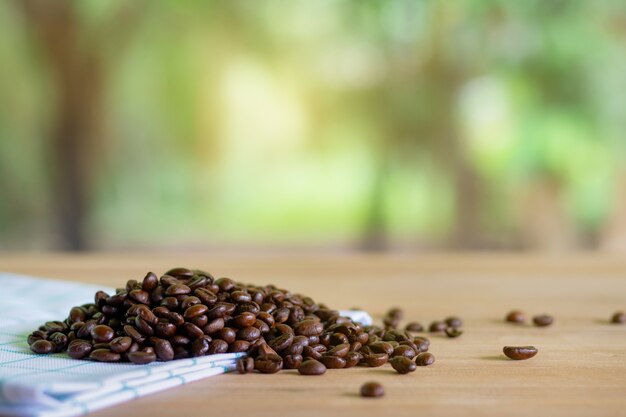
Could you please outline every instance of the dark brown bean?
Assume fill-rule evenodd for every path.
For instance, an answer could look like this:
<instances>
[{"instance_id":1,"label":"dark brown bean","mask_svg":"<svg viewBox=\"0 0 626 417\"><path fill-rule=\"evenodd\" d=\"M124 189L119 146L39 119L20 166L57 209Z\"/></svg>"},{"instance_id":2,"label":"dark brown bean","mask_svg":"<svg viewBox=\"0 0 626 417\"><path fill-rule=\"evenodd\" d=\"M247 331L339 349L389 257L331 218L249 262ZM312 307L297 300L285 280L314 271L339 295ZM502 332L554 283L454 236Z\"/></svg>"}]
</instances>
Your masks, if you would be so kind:
<instances>
[{"instance_id":1,"label":"dark brown bean","mask_svg":"<svg viewBox=\"0 0 626 417\"><path fill-rule=\"evenodd\" d=\"M538 350L533 346L505 346L503 349L504 354L508 357L514 360L524 360L529 359L533 357L537 354Z\"/></svg>"},{"instance_id":2,"label":"dark brown bean","mask_svg":"<svg viewBox=\"0 0 626 417\"><path fill-rule=\"evenodd\" d=\"M238 339L244 340L249 342L253 342L261 336L261 331L258 329L254 327L247 327L242 329L238 330L236 334Z\"/></svg>"},{"instance_id":3,"label":"dark brown bean","mask_svg":"<svg viewBox=\"0 0 626 417\"><path fill-rule=\"evenodd\" d=\"M622 324L626 323L626 313L625 313L622 311L618 311L613 314L611 318L611 323L616 324Z\"/></svg>"},{"instance_id":4,"label":"dark brown bean","mask_svg":"<svg viewBox=\"0 0 626 417\"><path fill-rule=\"evenodd\" d=\"M389 356L385 353L371 353L373 354L365 355L363 359L363 360L368 366L373 367L378 367L383 365L388 362Z\"/></svg>"},{"instance_id":5,"label":"dark brown bean","mask_svg":"<svg viewBox=\"0 0 626 417\"><path fill-rule=\"evenodd\" d=\"M417 366L428 366L432 365L435 361L435 356L432 354L428 352L423 352L419 354L418 354L415 360Z\"/></svg>"},{"instance_id":6,"label":"dark brown bean","mask_svg":"<svg viewBox=\"0 0 626 417\"><path fill-rule=\"evenodd\" d=\"M262 355L258 356L255 360L255 368L262 373L270 374L278 372L282 367L283 362L282 358L278 355L271 355Z\"/></svg>"},{"instance_id":7,"label":"dark brown bean","mask_svg":"<svg viewBox=\"0 0 626 417\"><path fill-rule=\"evenodd\" d=\"M126 336L121 336L116 338L115 338L108 344L110 344L110 348L113 352L120 353L126 352L130 347L132 343L132 339L130 337Z\"/></svg>"},{"instance_id":8,"label":"dark brown bean","mask_svg":"<svg viewBox=\"0 0 626 417\"><path fill-rule=\"evenodd\" d=\"M105 343L110 341L114 338L115 334L114 330L110 327L106 325L96 325L91 331L91 336L95 342L100 342Z\"/></svg>"},{"instance_id":9,"label":"dark brown bean","mask_svg":"<svg viewBox=\"0 0 626 417\"><path fill-rule=\"evenodd\" d=\"M142 281L142 290L146 291L147 292L151 292L158 287L158 279L156 275L152 272L148 272Z\"/></svg>"},{"instance_id":10,"label":"dark brown bean","mask_svg":"<svg viewBox=\"0 0 626 417\"><path fill-rule=\"evenodd\" d=\"M184 331L186 335L193 339L198 338L204 335L204 332L197 326L191 323L187 323L189 322L183 324L183 331Z\"/></svg>"},{"instance_id":11,"label":"dark brown bean","mask_svg":"<svg viewBox=\"0 0 626 417\"><path fill-rule=\"evenodd\" d=\"M326 368L331 369L339 369L344 368L346 364L346 360L341 357L325 354L326 355L322 355L319 361L323 363Z\"/></svg>"},{"instance_id":12,"label":"dark brown bean","mask_svg":"<svg viewBox=\"0 0 626 417\"><path fill-rule=\"evenodd\" d=\"M343 367L348 368L356 366L361 360L362 360L363 356L361 353L357 352L348 352L348 354L343 358L346 362L345 366Z\"/></svg>"},{"instance_id":13,"label":"dark brown bean","mask_svg":"<svg viewBox=\"0 0 626 417\"><path fill-rule=\"evenodd\" d=\"M195 357L203 356L207 354L209 350L211 339L206 337L203 337L196 339L192 342L191 349L192 356Z\"/></svg>"},{"instance_id":14,"label":"dark brown bean","mask_svg":"<svg viewBox=\"0 0 626 417\"><path fill-rule=\"evenodd\" d=\"M155 353L145 352L141 351L132 352L127 354L129 361L135 364L147 364L156 361L157 357Z\"/></svg>"},{"instance_id":15,"label":"dark brown bean","mask_svg":"<svg viewBox=\"0 0 626 417\"><path fill-rule=\"evenodd\" d=\"M225 353L228 351L228 347L229 347L228 343L221 339L215 339L211 341L208 352L210 354L214 354Z\"/></svg>"},{"instance_id":16,"label":"dark brown bean","mask_svg":"<svg viewBox=\"0 0 626 417\"><path fill-rule=\"evenodd\" d=\"M463 331L459 329L456 327L447 327L445 330L446 335L450 338L454 338L458 337L463 334Z\"/></svg>"},{"instance_id":17,"label":"dark brown bean","mask_svg":"<svg viewBox=\"0 0 626 417\"><path fill-rule=\"evenodd\" d=\"M32 345L31 343L30 348L34 353L41 354L45 354L52 353L54 349L54 346L52 342L46 340L40 339L41 340L36 340Z\"/></svg>"},{"instance_id":18,"label":"dark brown bean","mask_svg":"<svg viewBox=\"0 0 626 417\"><path fill-rule=\"evenodd\" d=\"M417 355L417 352L411 347L407 345L399 345L399 346L395 348L391 356L393 357L402 356L412 359Z\"/></svg>"},{"instance_id":19,"label":"dark brown bean","mask_svg":"<svg viewBox=\"0 0 626 417\"><path fill-rule=\"evenodd\" d=\"M513 323L520 324L524 323L526 321L526 317L524 313L522 311L518 310L513 310L506 315L505 320L507 322Z\"/></svg>"},{"instance_id":20,"label":"dark brown bean","mask_svg":"<svg viewBox=\"0 0 626 417\"><path fill-rule=\"evenodd\" d=\"M205 314L209 309L206 305L201 304L197 304L190 307L189 307L185 310L183 315L184 319L188 320Z\"/></svg>"},{"instance_id":21,"label":"dark brown bean","mask_svg":"<svg viewBox=\"0 0 626 417\"><path fill-rule=\"evenodd\" d=\"M431 323L429 329L430 332L444 332L447 326L444 322L440 321L435 321Z\"/></svg>"},{"instance_id":22,"label":"dark brown bean","mask_svg":"<svg viewBox=\"0 0 626 417\"><path fill-rule=\"evenodd\" d=\"M408 357L404 356L397 356L390 359L390 363L394 370L401 374L406 374L415 371L417 367L416 363Z\"/></svg>"},{"instance_id":23,"label":"dark brown bean","mask_svg":"<svg viewBox=\"0 0 626 417\"><path fill-rule=\"evenodd\" d=\"M85 340L80 339L76 339L69 344L68 349L68 354L71 358L76 359L81 359L87 357L92 350L92 346L90 342Z\"/></svg>"},{"instance_id":24,"label":"dark brown bean","mask_svg":"<svg viewBox=\"0 0 626 417\"><path fill-rule=\"evenodd\" d=\"M183 284L178 283L170 286L166 289L165 294L167 296L174 296L190 294L191 290L188 286Z\"/></svg>"},{"instance_id":25,"label":"dark brown bean","mask_svg":"<svg viewBox=\"0 0 626 417\"><path fill-rule=\"evenodd\" d=\"M294 326L295 335L313 336L322 334L323 329L323 325L321 322L311 319L306 319L301 321Z\"/></svg>"},{"instance_id":26,"label":"dark brown bean","mask_svg":"<svg viewBox=\"0 0 626 417\"><path fill-rule=\"evenodd\" d=\"M283 357L283 368L286 369L298 369L302 363L303 359L302 355L298 354L293 354L295 355L287 355Z\"/></svg>"},{"instance_id":27,"label":"dark brown bean","mask_svg":"<svg viewBox=\"0 0 626 417\"><path fill-rule=\"evenodd\" d=\"M553 317L545 314L544 315L540 315L536 316L533 317L533 322L535 326L542 327L550 326L553 322Z\"/></svg>"},{"instance_id":28,"label":"dark brown bean","mask_svg":"<svg viewBox=\"0 0 626 417\"><path fill-rule=\"evenodd\" d=\"M55 332L49 336L47 340L53 343L54 347L54 352L60 352L65 349L65 348L68 344L68 336L61 332Z\"/></svg>"},{"instance_id":29,"label":"dark brown bean","mask_svg":"<svg viewBox=\"0 0 626 417\"><path fill-rule=\"evenodd\" d=\"M360 394L362 397L375 398L384 396L384 389L382 385L376 382L367 382L361 386L360 390Z\"/></svg>"},{"instance_id":30,"label":"dark brown bean","mask_svg":"<svg viewBox=\"0 0 626 417\"><path fill-rule=\"evenodd\" d=\"M135 301L136 302L142 304L149 304L150 300L150 294L144 290L136 289L134 290L133 290L128 293L128 297Z\"/></svg>"},{"instance_id":31,"label":"dark brown bean","mask_svg":"<svg viewBox=\"0 0 626 417\"><path fill-rule=\"evenodd\" d=\"M236 369L238 373L243 374L249 373L253 371L254 369L254 359L253 359L249 357L245 358L242 358L236 361Z\"/></svg>"},{"instance_id":32,"label":"dark brown bean","mask_svg":"<svg viewBox=\"0 0 626 417\"><path fill-rule=\"evenodd\" d=\"M170 342L170 341L164 339L158 338L152 338L150 339L154 346L154 350L156 354L158 359L162 361L171 361L174 357L174 350Z\"/></svg>"},{"instance_id":33,"label":"dark brown bean","mask_svg":"<svg viewBox=\"0 0 626 417\"><path fill-rule=\"evenodd\" d=\"M327 369L325 365L317 360L313 359L308 359L304 361L298 368L298 372L302 375L321 375L325 373Z\"/></svg>"},{"instance_id":34,"label":"dark brown bean","mask_svg":"<svg viewBox=\"0 0 626 417\"><path fill-rule=\"evenodd\" d=\"M154 334L159 337L166 339L173 337L177 330L175 325L166 321L159 321L156 325L154 329ZM136 341L139 342L141 341L135 339L132 334L126 333Z\"/></svg>"},{"instance_id":35,"label":"dark brown bean","mask_svg":"<svg viewBox=\"0 0 626 417\"><path fill-rule=\"evenodd\" d=\"M250 347L251 343L245 340L235 340L234 342L229 345L228 353L229 352L233 353L242 352L247 352Z\"/></svg>"},{"instance_id":36,"label":"dark brown bean","mask_svg":"<svg viewBox=\"0 0 626 417\"><path fill-rule=\"evenodd\" d=\"M120 354L112 351L108 349L95 349L89 354L89 358L95 361L102 362L118 362L121 358Z\"/></svg>"},{"instance_id":37,"label":"dark brown bean","mask_svg":"<svg viewBox=\"0 0 626 417\"><path fill-rule=\"evenodd\" d=\"M250 327L255 323L257 319L255 315L249 312L245 312L240 314L234 318L235 325L240 328Z\"/></svg>"},{"instance_id":38,"label":"dark brown bean","mask_svg":"<svg viewBox=\"0 0 626 417\"><path fill-rule=\"evenodd\" d=\"M405 328L406 331L415 332L421 332L424 330L422 325L420 323L416 322L412 322L408 324L407 324Z\"/></svg>"}]
</instances>

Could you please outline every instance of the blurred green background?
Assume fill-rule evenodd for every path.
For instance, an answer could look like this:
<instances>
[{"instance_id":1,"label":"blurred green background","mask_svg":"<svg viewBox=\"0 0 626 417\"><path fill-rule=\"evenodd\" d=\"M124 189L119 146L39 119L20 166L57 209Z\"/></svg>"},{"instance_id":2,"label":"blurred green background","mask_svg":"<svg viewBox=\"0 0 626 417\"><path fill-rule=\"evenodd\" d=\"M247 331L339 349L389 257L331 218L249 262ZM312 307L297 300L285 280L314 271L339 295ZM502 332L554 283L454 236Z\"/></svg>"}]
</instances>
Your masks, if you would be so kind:
<instances>
[{"instance_id":1,"label":"blurred green background","mask_svg":"<svg viewBox=\"0 0 626 417\"><path fill-rule=\"evenodd\" d=\"M354 1L345 0L235 1L16 0L0 2L0 249L253 248L338 248L380 250L485 249L566 250L593 249L626 250L626 2L607 0L446 1L406 0Z\"/></svg>"}]
</instances>

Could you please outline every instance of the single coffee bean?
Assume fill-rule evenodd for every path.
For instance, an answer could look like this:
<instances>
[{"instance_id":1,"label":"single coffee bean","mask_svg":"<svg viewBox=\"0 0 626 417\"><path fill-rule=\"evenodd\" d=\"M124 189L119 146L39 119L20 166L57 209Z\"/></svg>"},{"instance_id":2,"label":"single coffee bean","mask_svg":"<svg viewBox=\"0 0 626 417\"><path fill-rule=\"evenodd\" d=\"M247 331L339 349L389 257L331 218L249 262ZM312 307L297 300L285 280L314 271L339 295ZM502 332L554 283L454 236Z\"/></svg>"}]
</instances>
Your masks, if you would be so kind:
<instances>
[{"instance_id":1,"label":"single coffee bean","mask_svg":"<svg viewBox=\"0 0 626 417\"><path fill-rule=\"evenodd\" d=\"M152 338L150 339L154 346L154 350L156 354L158 359L162 361L171 361L174 357L174 350L170 342L170 341L164 339L158 338Z\"/></svg>"},{"instance_id":2,"label":"single coffee bean","mask_svg":"<svg viewBox=\"0 0 626 417\"><path fill-rule=\"evenodd\" d=\"M321 375L325 373L327 369L325 365L317 360L313 359L308 359L304 361L298 368L298 372L302 375Z\"/></svg>"},{"instance_id":3,"label":"single coffee bean","mask_svg":"<svg viewBox=\"0 0 626 417\"><path fill-rule=\"evenodd\" d=\"M214 354L225 353L228 351L228 347L229 347L228 343L221 339L215 339L210 342L208 353L209 354Z\"/></svg>"},{"instance_id":4,"label":"single coffee bean","mask_svg":"<svg viewBox=\"0 0 626 417\"><path fill-rule=\"evenodd\" d=\"M524 323L526 321L526 317L524 313L522 311L518 310L513 310L506 315L505 320L507 322L513 323L520 324Z\"/></svg>"},{"instance_id":5,"label":"single coffee bean","mask_svg":"<svg viewBox=\"0 0 626 417\"><path fill-rule=\"evenodd\" d=\"M128 293L128 297L134 301L141 304L149 304L150 300L150 294L144 290L136 289L134 290L133 290Z\"/></svg>"},{"instance_id":6,"label":"single coffee bean","mask_svg":"<svg viewBox=\"0 0 626 417\"><path fill-rule=\"evenodd\" d=\"M448 327L453 327L458 328L463 326L463 323L461 319L457 317L453 316L447 317L444 321Z\"/></svg>"},{"instance_id":7,"label":"single coffee bean","mask_svg":"<svg viewBox=\"0 0 626 417\"><path fill-rule=\"evenodd\" d=\"M415 362L417 366L428 366L432 365L435 361L435 356L432 354L428 352L423 352L419 354L418 354L415 360Z\"/></svg>"},{"instance_id":8,"label":"single coffee bean","mask_svg":"<svg viewBox=\"0 0 626 417\"><path fill-rule=\"evenodd\" d=\"M91 331L91 336L95 342L100 342L105 343L110 341L114 338L115 334L114 330L110 327L106 325L96 325Z\"/></svg>"},{"instance_id":9,"label":"single coffee bean","mask_svg":"<svg viewBox=\"0 0 626 417\"><path fill-rule=\"evenodd\" d=\"M84 309L80 307L74 307L70 310L69 317L69 321L72 323L80 322L84 322L86 318L86 313Z\"/></svg>"},{"instance_id":10,"label":"single coffee bean","mask_svg":"<svg viewBox=\"0 0 626 417\"><path fill-rule=\"evenodd\" d=\"M297 354L293 355L287 355L283 357L283 368L286 369L298 369L302 363L303 359L303 358L300 354Z\"/></svg>"},{"instance_id":11,"label":"single coffee bean","mask_svg":"<svg viewBox=\"0 0 626 417\"><path fill-rule=\"evenodd\" d=\"M165 275L173 276L174 277L180 279L187 279L191 278L194 274L193 271L187 268L181 267L177 267L169 270Z\"/></svg>"},{"instance_id":12,"label":"single coffee bean","mask_svg":"<svg viewBox=\"0 0 626 417\"><path fill-rule=\"evenodd\" d=\"M89 358L95 361L102 362L118 362L121 358L120 354L112 351L108 349L96 349L90 352Z\"/></svg>"},{"instance_id":13,"label":"single coffee bean","mask_svg":"<svg viewBox=\"0 0 626 417\"><path fill-rule=\"evenodd\" d=\"M344 357L345 363L346 361L344 368L350 368L355 366L362 360L363 356L361 353L357 352L348 352L348 354Z\"/></svg>"},{"instance_id":14,"label":"single coffee bean","mask_svg":"<svg viewBox=\"0 0 626 417\"><path fill-rule=\"evenodd\" d=\"M424 352L428 351L430 345L430 341L428 338L424 337L414 337L413 342L417 347L419 350L419 352Z\"/></svg>"},{"instance_id":15,"label":"single coffee bean","mask_svg":"<svg viewBox=\"0 0 626 417\"><path fill-rule=\"evenodd\" d=\"M464 332L456 327L447 327L445 330L446 335L450 338L455 338L460 336Z\"/></svg>"},{"instance_id":16,"label":"single coffee bean","mask_svg":"<svg viewBox=\"0 0 626 417\"><path fill-rule=\"evenodd\" d=\"M252 342L256 340L260 337L261 337L261 331L258 329L254 327L247 327L237 331L236 334L237 338L243 340L250 342Z\"/></svg>"},{"instance_id":17,"label":"single coffee bean","mask_svg":"<svg viewBox=\"0 0 626 417\"><path fill-rule=\"evenodd\" d=\"M244 328L253 326L257 319L255 315L253 313L247 312L243 312L234 318L235 325L239 328Z\"/></svg>"},{"instance_id":18,"label":"single coffee bean","mask_svg":"<svg viewBox=\"0 0 626 417\"><path fill-rule=\"evenodd\" d=\"M92 349L92 346L90 342L85 340L80 339L76 339L69 344L68 349L68 354L71 358L76 359L82 359L89 355Z\"/></svg>"},{"instance_id":19,"label":"single coffee bean","mask_svg":"<svg viewBox=\"0 0 626 417\"><path fill-rule=\"evenodd\" d=\"M365 355L363 359L368 366L373 367L378 367L383 365L388 362L389 356L385 353L372 353L374 354Z\"/></svg>"},{"instance_id":20,"label":"single coffee bean","mask_svg":"<svg viewBox=\"0 0 626 417\"><path fill-rule=\"evenodd\" d=\"M343 357L349 352L350 348L350 344L346 343L345 343L338 345L327 351L327 354L330 355L339 357ZM392 351L393 353L393 348Z\"/></svg>"},{"instance_id":21,"label":"single coffee bean","mask_svg":"<svg viewBox=\"0 0 626 417\"><path fill-rule=\"evenodd\" d=\"M142 290L143 290L147 292L151 292L158 287L158 279L156 275L152 272L148 272L147 274L142 281Z\"/></svg>"},{"instance_id":22,"label":"single coffee bean","mask_svg":"<svg viewBox=\"0 0 626 417\"><path fill-rule=\"evenodd\" d=\"M211 339L208 337L203 336L203 337L194 340L191 345L191 353L193 357L197 357L206 355L209 351Z\"/></svg>"},{"instance_id":23,"label":"single coffee bean","mask_svg":"<svg viewBox=\"0 0 626 417\"><path fill-rule=\"evenodd\" d=\"M405 328L406 331L415 332L421 332L424 330L422 325L420 323L416 322L412 322L408 324L407 324Z\"/></svg>"},{"instance_id":24,"label":"single coffee bean","mask_svg":"<svg viewBox=\"0 0 626 417\"><path fill-rule=\"evenodd\" d=\"M435 321L431 323L429 329L430 332L444 332L447 326L445 322L439 321Z\"/></svg>"},{"instance_id":25,"label":"single coffee bean","mask_svg":"<svg viewBox=\"0 0 626 417\"><path fill-rule=\"evenodd\" d=\"M60 321L49 321L45 323L45 330L49 332L50 333L60 332L64 332L68 327L66 324Z\"/></svg>"},{"instance_id":26,"label":"single coffee bean","mask_svg":"<svg viewBox=\"0 0 626 417\"><path fill-rule=\"evenodd\" d=\"M127 354L129 361L135 364L147 364L156 361L157 357L155 353L152 353L140 351L135 351L137 352L132 352Z\"/></svg>"},{"instance_id":27,"label":"single coffee bean","mask_svg":"<svg viewBox=\"0 0 626 417\"><path fill-rule=\"evenodd\" d=\"M386 342L378 341L380 342L375 342L370 344L369 346L371 350L375 353L385 353L388 355L392 355L394 350L394 349L393 345L387 342Z\"/></svg>"},{"instance_id":28,"label":"single coffee bean","mask_svg":"<svg viewBox=\"0 0 626 417\"><path fill-rule=\"evenodd\" d=\"M177 329L175 325L166 321L159 321L154 328L154 334L158 337L166 339L173 337L177 333ZM129 333L125 326L124 330L126 333L128 335L136 341L141 343L141 340L137 340L136 337ZM135 330L136 334L140 334L136 329Z\"/></svg>"},{"instance_id":29,"label":"single coffee bean","mask_svg":"<svg viewBox=\"0 0 626 417\"><path fill-rule=\"evenodd\" d=\"M262 373L270 374L278 372L282 367L283 362L281 357L278 355L262 355L258 356L255 360L255 369L259 370Z\"/></svg>"},{"instance_id":30,"label":"single coffee bean","mask_svg":"<svg viewBox=\"0 0 626 417\"><path fill-rule=\"evenodd\" d=\"M61 352L68 344L68 338L64 333L60 332L55 332L49 336L48 340L53 343L54 347L54 352Z\"/></svg>"},{"instance_id":31,"label":"single coffee bean","mask_svg":"<svg viewBox=\"0 0 626 417\"><path fill-rule=\"evenodd\" d=\"M399 346L395 348L391 356L394 357L403 356L412 359L417 355L416 351L411 347L407 345L399 345Z\"/></svg>"},{"instance_id":32,"label":"single coffee bean","mask_svg":"<svg viewBox=\"0 0 626 417\"><path fill-rule=\"evenodd\" d=\"M622 311L617 311L619 312L615 312L611 318L611 323L616 324L622 324L626 323L626 313L625 313Z\"/></svg>"},{"instance_id":33,"label":"single coffee bean","mask_svg":"<svg viewBox=\"0 0 626 417\"><path fill-rule=\"evenodd\" d=\"M247 358L242 358L236 361L236 369L238 373L243 374L249 373L253 371L254 369L254 360L249 357L245 357Z\"/></svg>"},{"instance_id":34,"label":"single coffee bean","mask_svg":"<svg viewBox=\"0 0 626 417\"><path fill-rule=\"evenodd\" d=\"M121 336L116 338L115 338L108 344L110 344L110 348L113 352L120 353L126 352L130 347L132 343L132 339L130 337L126 336Z\"/></svg>"},{"instance_id":35,"label":"single coffee bean","mask_svg":"<svg viewBox=\"0 0 626 417\"><path fill-rule=\"evenodd\" d=\"M204 335L204 332L200 328L195 325L191 323L188 322L183 324L183 329L184 333L193 339L198 338Z\"/></svg>"},{"instance_id":36,"label":"single coffee bean","mask_svg":"<svg viewBox=\"0 0 626 417\"><path fill-rule=\"evenodd\" d=\"M415 371L417 366L415 362L414 362L409 358L405 356L397 356L390 359L390 363L394 370L401 374L406 374Z\"/></svg>"},{"instance_id":37,"label":"single coffee bean","mask_svg":"<svg viewBox=\"0 0 626 417\"><path fill-rule=\"evenodd\" d=\"M235 340L234 342L229 345L228 353L232 353L243 352L247 352L250 347L251 343L245 340Z\"/></svg>"},{"instance_id":38,"label":"single coffee bean","mask_svg":"<svg viewBox=\"0 0 626 417\"><path fill-rule=\"evenodd\" d=\"M553 317L545 314L544 315L540 315L536 316L533 317L533 322L536 326L540 327L544 327L549 326L553 323Z\"/></svg>"},{"instance_id":39,"label":"single coffee bean","mask_svg":"<svg viewBox=\"0 0 626 417\"><path fill-rule=\"evenodd\" d=\"M170 286L166 289L165 294L167 296L174 296L190 294L191 293L191 289L186 285L177 283Z\"/></svg>"},{"instance_id":40,"label":"single coffee bean","mask_svg":"<svg viewBox=\"0 0 626 417\"><path fill-rule=\"evenodd\" d=\"M503 349L504 354L508 357L515 360L524 360L529 359L533 357L537 354L538 350L533 346L505 346Z\"/></svg>"},{"instance_id":41,"label":"single coffee bean","mask_svg":"<svg viewBox=\"0 0 626 417\"><path fill-rule=\"evenodd\" d=\"M376 382L367 382L361 386L360 390L360 394L362 397L375 398L384 396L384 389L382 385Z\"/></svg>"},{"instance_id":42,"label":"single coffee bean","mask_svg":"<svg viewBox=\"0 0 626 417\"><path fill-rule=\"evenodd\" d=\"M205 314L209 309L208 307L202 304L197 304L190 307L189 307L185 310L183 315L184 319L188 320Z\"/></svg>"},{"instance_id":43,"label":"single coffee bean","mask_svg":"<svg viewBox=\"0 0 626 417\"><path fill-rule=\"evenodd\" d=\"M323 324L318 321L310 319L306 319L301 321L295 325L294 330L297 335L311 336L320 335L323 330Z\"/></svg>"},{"instance_id":44,"label":"single coffee bean","mask_svg":"<svg viewBox=\"0 0 626 417\"><path fill-rule=\"evenodd\" d=\"M152 336L154 333L154 329L150 326L151 325L139 316L136 316L134 320L135 327L144 335L148 336Z\"/></svg>"},{"instance_id":45,"label":"single coffee bean","mask_svg":"<svg viewBox=\"0 0 626 417\"><path fill-rule=\"evenodd\" d=\"M346 364L346 360L341 357L329 355L327 353L326 355L322 355L320 359L319 360L326 368L331 369L339 369L344 368Z\"/></svg>"},{"instance_id":46,"label":"single coffee bean","mask_svg":"<svg viewBox=\"0 0 626 417\"><path fill-rule=\"evenodd\" d=\"M54 348L54 346L52 342L46 340L40 339L41 340L36 340L32 345L31 343L30 348L34 353L41 354L48 354L53 352Z\"/></svg>"}]
</instances>

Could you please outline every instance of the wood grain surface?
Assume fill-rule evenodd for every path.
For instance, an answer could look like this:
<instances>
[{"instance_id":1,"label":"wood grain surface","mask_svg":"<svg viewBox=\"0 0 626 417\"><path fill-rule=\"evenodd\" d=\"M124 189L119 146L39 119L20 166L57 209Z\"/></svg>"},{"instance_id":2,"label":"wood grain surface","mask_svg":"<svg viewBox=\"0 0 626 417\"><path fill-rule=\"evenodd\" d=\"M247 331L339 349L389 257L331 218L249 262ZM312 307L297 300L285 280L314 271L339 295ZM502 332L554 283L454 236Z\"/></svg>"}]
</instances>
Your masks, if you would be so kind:
<instances>
[{"instance_id":1,"label":"wood grain surface","mask_svg":"<svg viewBox=\"0 0 626 417\"><path fill-rule=\"evenodd\" d=\"M575 255L554 257L503 254L423 255L302 254L287 253L181 254L145 254L117 253L78 255L56 254L0 254L0 270L121 287L127 279L139 279L150 269L160 274L172 266L188 266L206 269L217 275L257 284L271 283L309 296L334 308L360 307L368 311L378 320L389 307L398 306L405 310L407 318L425 323L456 314L465 320L464 334L455 340L432 335L431 351L438 358L435 364L407 375L399 375L388 366L372 369L329 370L324 376L306 377L289 370L275 375L224 375L193 383L97 412L93 416L268 416L388 415L477 416L609 416L626 415L626 326L612 325L608 320L614 311L626 308L626 258L606 255ZM503 322L504 315L513 308L524 310L528 315L548 313L555 317L555 324L547 328L509 325ZM535 345L540 351L534 359L513 362L502 355L504 345ZM360 384L371 380L379 381L386 389L385 398L365 399L358 396Z\"/></svg>"}]
</instances>

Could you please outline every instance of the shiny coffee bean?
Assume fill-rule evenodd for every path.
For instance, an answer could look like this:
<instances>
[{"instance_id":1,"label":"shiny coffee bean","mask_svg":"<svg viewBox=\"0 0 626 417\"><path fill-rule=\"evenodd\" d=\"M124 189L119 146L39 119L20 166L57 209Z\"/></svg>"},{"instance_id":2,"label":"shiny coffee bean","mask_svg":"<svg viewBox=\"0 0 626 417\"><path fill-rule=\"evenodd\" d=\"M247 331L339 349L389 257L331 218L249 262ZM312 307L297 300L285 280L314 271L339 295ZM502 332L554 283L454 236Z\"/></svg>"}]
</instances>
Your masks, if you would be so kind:
<instances>
[{"instance_id":1,"label":"shiny coffee bean","mask_svg":"<svg viewBox=\"0 0 626 417\"><path fill-rule=\"evenodd\" d=\"M140 351L135 351L137 352L132 352L127 355L130 362L137 364L147 364L156 361L157 357L155 353L146 352Z\"/></svg>"},{"instance_id":2,"label":"shiny coffee bean","mask_svg":"<svg viewBox=\"0 0 626 417\"><path fill-rule=\"evenodd\" d=\"M391 356L394 357L403 356L412 359L417 355L416 351L414 349L407 345L399 345L399 346L395 348Z\"/></svg>"},{"instance_id":3,"label":"shiny coffee bean","mask_svg":"<svg viewBox=\"0 0 626 417\"><path fill-rule=\"evenodd\" d=\"M91 331L91 336L95 342L100 342L105 343L110 341L114 338L115 334L114 330L110 327L106 325L96 325Z\"/></svg>"},{"instance_id":4,"label":"shiny coffee bean","mask_svg":"<svg viewBox=\"0 0 626 417\"><path fill-rule=\"evenodd\" d=\"M126 352L130 347L132 343L132 339L130 337L126 336L121 336L116 338L115 338L109 343L110 347L110 348L113 352L120 353Z\"/></svg>"},{"instance_id":5,"label":"shiny coffee bean","mask_svg":"<svg viewBox=\"0 0 626 417\"><path fill-rule=\"evenodd\" d=\"M324 364L314 359L308 359L304 361L298 368L298 372L302 375L321 375L325 373L327 369Z\"/></svg>"},{"instance_id":6,"label":"shiny coffee bean","mask_svg":"<svg viewBox=\"0 0 626 417\"><path fill-rule=\"evenodd\" d=\"M513 310L506 315L505 320L506 322L518 324L523 324L526 320L526 316L522 311L518 310Z\"/></svg>"},{"instance_id":7,"label":"shiny coffee bean","mask_svg":"<svg viewBox=\"0 0 626 417\"><path fill-rule=\"evenodd\" d=\"M278 372L282 368L283 360L279 355L274 355L271 354L267 355L262 355L258 356L255 360L255 369L263 373L270 374Z\"/></svg>"},{"instance_id":8,"label":"shiny coffee bean","mask_svg":"<svg viewBox=\"0 0 626 417\"><path fill-rule=\"evenodd\" d=\"M447 327L445 330L446 335L450 338L454 338L458 337L463 334L463 331L459 329L456 327Z\"/></svg>"},{"instance_id":9,"label":"shiny coffee bean","mask_svg":"<svg viewBox=\"0 0 626 417\"><path fill-rule=\"evenodd\" d=\"M373 354L365 355L363 359L363 360L368 366L373 367L378 367L383 365L388 362L389 356L385 353L371 353Z\"/></svg>"},{"instance_id":10,"label":"shiny coffee bean","mask_svg":"<svg viewBox=\"0 0 626 417\"><path fill-rule=\"evenodd\" d=\"M238 373L242 374L246 374L252 372L254 369L254 359L253 359L249 357L245 357L247 358L242 358L236 361L236 369Z\"/></svg>"},{"instance_id":11,"label":"shiny coffee bean","mask_svg":"<svg viewBox=\"0 0 626 417\"><path fill-rule=\"evenodd\" d=\"M529 359L533 357L537 354L538 350L533 346L505 346L503 349L504 354L508 357L514 360L524 360Z\"/></svg>"},{"instance_id":12,"label":"shiny coffee bean","mask_svg":"<svg viewBox=\"0 0 626 417\"><path fill-rule=\"evenodd\" d=\"M424 352L419 354L418 354L415 360L416 365L419 366L428 366L432 365L435 361L435 356L432 354L428 352Z\"/></svg>"},{"instance_id":13,"label":"shiny coffee bean","mask_svg":"<svg viewBox=\"0 0 626 417\"><path fill-rule=\"evenodd\" d=\"M406 374L412 372L416 370L417 366L415 362L409 358L405 356L397 356L390 359L390 363L394 370L401 374Z\"/></svg>"},{"instance_id":14,"label":"shiny coffee bean","mask_svg":"<svg viewBox=\"0 0 626 417\"><path fill-rule=\"evenodd\" d=\"M171 361L174 357L174 350L170 342L170 341L163 339L154 337L150 339L152 343L154 348L154 352L156 353L158 359L162 361Z\"/></svg>"},{"instance_id":15,"label":"shiny coffee bean","mask_svg":"<svg viewBox=\"0 0 626 417\"><path fill-rule=\"evenodd\" d=\"M86 341L87 340L76 339L69 344L67 352L70 357L74 359L82 359L89 355L92 350L92 346L90 342Z\"/></svg>"},{"instance_id":16,"label":"shiny coffee bean","mask_svg":"<svg viewBox=\"0 0 626 417\"><path fill-rule=\"evenodd\" d=\"M416 322L412 322L408 324L407 324L405 328L406 331L415 332L421 332L424 330L422 325L420 323Z\"/></svg>"},{"instance_id":17,"label":"shiny coffee bean","mask_svg":"<svg viewBox=\"0 0 626 417\"><path fill-rule=\"evenodd\" d=\"M52 342L46 340L40 339L41 340L36 340L32 345L31 343L30 348L34 353L41 354L48 354L53 352L54 348L54 346Z\"/></svg>"},{"instance_id":18,"label":"shiny coffee bean","mask_svg":"<svg viewBox=\"0 0 626 417\"><path fill-rule=\"evenodd\" d=\"M447 327L446 323L445 323L441 321L435 321L430 324L429 329L430 332L441 332L445 331L446 327Z\"/></svg>"},{"instance_id":19,"label":"shiny coffee bean","mask_svg":"<svg viewBox=\"0 0 626 417\"><path fill-rule=\"evenodd\" d=\"M89 354L89 358L95 361L102 362L118 362L121 358L120 354L112 351L108 349L95 349Z\"/></svg>"}]
</instances>

